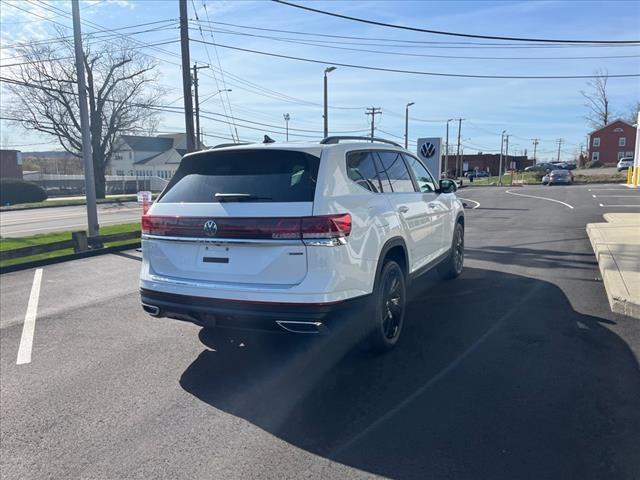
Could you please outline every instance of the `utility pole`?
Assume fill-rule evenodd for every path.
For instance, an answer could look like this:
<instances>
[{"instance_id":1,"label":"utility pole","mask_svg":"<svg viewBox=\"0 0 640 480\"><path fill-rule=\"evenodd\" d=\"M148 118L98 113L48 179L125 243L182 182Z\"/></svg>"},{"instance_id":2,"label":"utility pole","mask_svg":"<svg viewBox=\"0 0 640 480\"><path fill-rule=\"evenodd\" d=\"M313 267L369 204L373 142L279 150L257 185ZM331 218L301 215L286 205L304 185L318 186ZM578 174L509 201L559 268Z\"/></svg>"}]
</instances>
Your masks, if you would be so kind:
<instances>
[{"instance_id":1,"label":"utility pole","mask_svg":"<svg viewBox=\"0 0 640 480\"><path fill-rule=\"evenodd\" d=\"M539 139L537 138L532 139L532 140L534 148L533 155L534 164L536 164L537 163L536 156L537 147L539 143Z\"/></svg>"},{"instance_id":2,"label":"utility pole","mask_svg":"<svg viewBox=\"0 0 640 480\"><path fill-rule=\"evenodd\" d=\"M179 0L180 22L181 57L183 88L183 95L185 119L186 143L187 153L195 151L194 117L191 88L190 61L188 30L188 13L186 0Z\"/></svg>"},{"instance_id":3,"label":"utility pole","mask_svg":"<svg viewBox=\"0 0 640 480\"><path fill-rule=\"evenodd\" d=\"M457 148L456 159L456 177L457 177L461 176L459 170L461 166L460 161L461 163L460 154L460 150L461 128L461 122L466 119L460 118L458 120L459 124L458 129Z\"/></svg>"},{"instance_id":4,"label":"utility pole","mask_svg":"<svg viewBox=\"0 0 640 480\"><path fill-rule=\"evenodd\" d=\"M323 116L324 122L324 138L328 137L328 85L327 74L337 69L334 65L330 67L327 67L324 71L324 112Z\"/></svg>"},{"instance_id":5,"label":"utility pole","mask_svg":"<svg viewBox=\"0 0 640 480\"><path fill-rule=\"evenodd\" d=\"M561 146L563 142L564 144L564 139L560 138L561 139L556 140L556 142L558 145L557 158L557 162L560 162L560 158Z\"/></svg>"},{"instance_id":6,"label":"utility pole","mask_svg":"<svg viewBox=\"0 0 640 480\"><path fill-rule=\"evenodd\" d=\"M365 109L368 110L364 113L367 115L371 115L371 141L372 143L374 138L375 122L375 115L382 114L381 108L379 107L369 107Z\"/></svg>"},{"instance_id":7,"label":"utility pole","mask_svg":"<svg viewBox=\"0 0 640 480\"><path fill-rule=\"evenodd\" d=\"M405 125L405 146L404 144L405 149L408 149L408 132L409 112L409 107L413 105L414 105L415 102L411 102L406 104Z\"/></svg>"},{"instance_id":8,"label":"utility pole","mask_svg":"<svg viewBox=\"0 0 640 480\"><path fill-rule=\"evenodd\" d=\"M499 168L499 172L498 185L502 185L503 167L503 160L504 142L504 138L506 131L507 130L503 130L501 134L501 144L500 155Z\"/></svg>"},{"instance_id":9,"label":"utility pole","mask_svg":"<svg viewBox=\"0 0 640 480\"><path fill-rule=\"evenodd\" d=\"M288 124L290 119L290 115L291 114L287 113L283 115L284 121L285 119L286 135L286 142L288 142Z\"/></svg>"},{"instance_id":10,"label":"utility pole","mask_svg":"<svg viewBox=\"0 0 640 480\"><path fill-rule=\"evenodd\" d=\"M195 120L196 142L195 149L199 151L201 144L200 116L199 102L198 85L198 69L204 69L209 68L209 65L197 66L197 63L194 63L193 68L193 77L192 79L194 88L195 108Z\"/></svg>"},{"instance_id":11,"label":"utility pole","mask_svg":"<svg viewBox=\"0 0 640 480\"><path fill-rule=\"evenodd\" d=\"M72 9L75 55L80 117L82 140L82 152L84 169L88 232L89 238L98 236L99 232L96 203L96 195L93 160L89 117L87 104L85 75L84 64L84 56L82 44L81 29L79 7L79 0L72 0Z\"/></svg>"},{"instance_id":12,"label":"utility pole","mask_svg":"<svg viewBox=\"0 0 640 480\"><path fill-rule=\"evenodd\" d=\"M445 154L445 166L444 171L448 176L448 157L449 151L448 153L449 147L449 122L455 120L453 119L448 119L446 123L446 133Z\"/></svg>"}]
</instances>

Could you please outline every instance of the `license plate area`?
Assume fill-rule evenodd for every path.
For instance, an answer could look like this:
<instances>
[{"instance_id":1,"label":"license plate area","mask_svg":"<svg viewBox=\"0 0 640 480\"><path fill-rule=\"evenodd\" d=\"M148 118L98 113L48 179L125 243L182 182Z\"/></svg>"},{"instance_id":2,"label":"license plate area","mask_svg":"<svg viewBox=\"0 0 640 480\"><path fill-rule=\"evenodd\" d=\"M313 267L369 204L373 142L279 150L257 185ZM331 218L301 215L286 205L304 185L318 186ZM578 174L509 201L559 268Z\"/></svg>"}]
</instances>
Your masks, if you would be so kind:
<instances>
[{"instance_id":1,"label":"license plate area","mask_svg":"<svg viewBox=\"0 0 640 480\"><path fill-rule=\"evenodd\" d=\"M232 253L233 248L228 246L208 245L203 245L199 247L198 262L201 263L215 265L225 265L230 263L233 252Z\"/></svg>"}]
</instances>

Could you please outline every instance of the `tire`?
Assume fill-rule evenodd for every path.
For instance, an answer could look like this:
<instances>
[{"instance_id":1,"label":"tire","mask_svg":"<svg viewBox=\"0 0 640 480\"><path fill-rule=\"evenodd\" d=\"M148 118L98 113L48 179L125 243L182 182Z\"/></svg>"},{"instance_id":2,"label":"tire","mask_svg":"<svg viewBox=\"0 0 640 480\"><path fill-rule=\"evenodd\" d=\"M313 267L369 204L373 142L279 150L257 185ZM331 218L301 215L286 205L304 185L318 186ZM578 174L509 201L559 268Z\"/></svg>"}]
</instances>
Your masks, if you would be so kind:
<instances>
[{"instance_id":1,"label":"tire","mask_svg":"<svg viewBox=\"0 0 640 480\"><path fill-rule=\"evenodd\" d=\"M384 264L376 283L372 300L372 311L373 325L370 324L367 347L377 352L384 352L392 349L397 343L402 331L406 307L406 286L405 275L398 263L392 260L387 260Z\"/></svg>"},{"instance_id":2,"label":"tire","mask_svg":"<svg viewBox=\"0 0 640 480\"><path fill-rule=\"evenodd\" d=\"M441 278L445 280L450 280L459 276L462 272L464 264L464 227L458 222L455 227L452 241L452 245L449 257L438 268L439 273Z\"/></svg>"}]
</instances>

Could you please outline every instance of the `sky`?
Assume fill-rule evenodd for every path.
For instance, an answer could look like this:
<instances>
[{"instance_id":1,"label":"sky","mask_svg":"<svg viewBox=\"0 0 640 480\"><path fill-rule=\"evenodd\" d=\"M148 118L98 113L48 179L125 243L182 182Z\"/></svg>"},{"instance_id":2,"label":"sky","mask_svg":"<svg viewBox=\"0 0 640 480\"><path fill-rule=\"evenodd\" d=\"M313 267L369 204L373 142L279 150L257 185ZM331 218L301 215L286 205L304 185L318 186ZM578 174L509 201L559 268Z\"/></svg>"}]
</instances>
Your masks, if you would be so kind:
<instances>
[{"instance_id":1,"label":"sky","mask_svg":"<svg viewBox=\"0 0 640 480\"><path fill-rule=\"evenodd\" d=\"M285 140L283 115L289 113L289 141L319 140L322 136L323 70L336 63L406 70L461 74L512 76L547 76L590 75L600 68L611 74L640 74L640 46L534 46L526 43L479 40L400 30L354 22L265 1L188 0L192 62L213 67L199 70L205 142L209 145L230 141L236 130L241 141L260 141L265 133L277 140ZM461 142L464 153L500 151L500 133L505 129L509 135L509 152L533 154L532 138L539 138L537 160L556 159L558 138L564 139L560 159L572 159L590 131L581 90L588 89L586 79L498 79L445 77L369 70L340 66L329 74L329 132L366 136L370 127L370 116L365 115L365 107L380 107L383 113L376 117L376 136L403 140L405 104L415 102L410 108L410 150L418 137L445 137L447 119L462 118ZM331 1L299 2L314 8L387 23L444 31L513 37L597 40L640 40L640 2L518 1L460 1L438 2L414 1ZM177 0L93 0L80 2L83 34L114 28L134 41L140 52L157 60L162 85L168 89L165 105L182 106L182 94ZM56 25L71 34L71 2L64 0L4 0L0 9L0 66L18 62L10 45L54 37ZM0 136L1 146L25 151L60 150L56 140L2 120ZM613 116L627 115L640 96L640 77L608 79ZM163 113L159 132L178 132L184 130L184 116L179 113ZM316 64L227 48L233 47L318 60ZM1 87L0 108L4 113L11 96ZM458 121L450 122L450 144L456 143ZM159 21L149 33L139 24ZM159 47L148 47L148 43L174 41ZM233 90L207 98L222 89ZM3 75L10 74L11 67L3 67Z\"/></svg>"}]
</instances>

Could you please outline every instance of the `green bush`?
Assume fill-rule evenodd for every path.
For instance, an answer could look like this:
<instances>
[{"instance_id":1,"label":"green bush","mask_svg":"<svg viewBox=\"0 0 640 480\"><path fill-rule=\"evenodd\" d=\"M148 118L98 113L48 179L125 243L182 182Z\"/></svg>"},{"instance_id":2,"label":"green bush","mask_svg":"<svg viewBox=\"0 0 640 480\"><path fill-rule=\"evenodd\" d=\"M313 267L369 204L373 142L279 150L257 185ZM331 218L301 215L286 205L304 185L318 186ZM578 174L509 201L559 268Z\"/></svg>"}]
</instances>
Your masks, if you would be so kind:
<instances>
[{"instance_id":1,"label":"green bush","mask_svg":"<svg viewBox=\"0 0 640 480\"><path fill-rule=\"evenodd\" d=\"M34 183L16 179L0 179L0 205L10 205L24 203L40 202L46 200L47 194L43 188Z\"/></svg>"}]
</instances>

